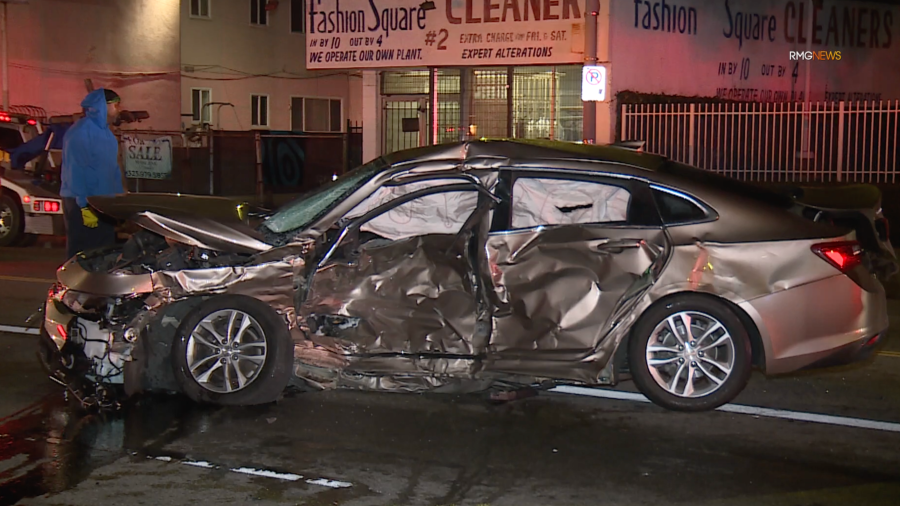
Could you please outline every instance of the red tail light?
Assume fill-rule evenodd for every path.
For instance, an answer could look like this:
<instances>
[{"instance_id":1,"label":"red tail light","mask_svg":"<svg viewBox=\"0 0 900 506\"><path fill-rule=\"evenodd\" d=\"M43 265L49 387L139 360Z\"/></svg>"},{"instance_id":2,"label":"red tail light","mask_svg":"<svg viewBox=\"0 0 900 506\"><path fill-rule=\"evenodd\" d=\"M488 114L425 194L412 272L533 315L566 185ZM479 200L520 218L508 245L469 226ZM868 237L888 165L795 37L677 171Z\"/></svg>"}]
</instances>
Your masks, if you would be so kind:
<instances>
[{"instance_id":1,"label":"red tail light","mask_svg":"<svg viewBox=\"0 0 900 506\"><path fill-rule=\"evenodd\" d=\"M813 245L811 249L816 254L832 265L843 273L846 273L862 263L862 249L858 242L854 241L842 241L838 242L824 243Z\"/></svg>"},{"instance_id":2,"label":"red tail light","mask_svg":"<svg viewBox=\"0 0 900 506\"><path fill-rule=\"evenodd\" d=\"M63 340L67 340L67 333L66 328L62 324L58 324L57 326L57 330L58 334L62 337Z\"/></svg>"}]
</instances>

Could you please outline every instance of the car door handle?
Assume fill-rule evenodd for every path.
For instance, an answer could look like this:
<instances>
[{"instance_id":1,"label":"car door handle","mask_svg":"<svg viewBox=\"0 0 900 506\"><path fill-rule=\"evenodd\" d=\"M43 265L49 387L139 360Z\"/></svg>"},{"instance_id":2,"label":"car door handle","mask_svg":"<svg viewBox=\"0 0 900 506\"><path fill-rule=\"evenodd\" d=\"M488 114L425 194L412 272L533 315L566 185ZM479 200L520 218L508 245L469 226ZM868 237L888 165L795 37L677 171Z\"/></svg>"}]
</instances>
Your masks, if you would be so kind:
<instances>
[{"instance_id":1,"label":"car door handle","mask_svg":"<svg viewBox=\"0 0 900 506\"><path fill-rule=\"evenodd\" d=\"M599 244L595 247L599 251L608 251L640 248L645 242L641 239L620 239L622 240L609 241Z\"/></svg>"}]
</instances>

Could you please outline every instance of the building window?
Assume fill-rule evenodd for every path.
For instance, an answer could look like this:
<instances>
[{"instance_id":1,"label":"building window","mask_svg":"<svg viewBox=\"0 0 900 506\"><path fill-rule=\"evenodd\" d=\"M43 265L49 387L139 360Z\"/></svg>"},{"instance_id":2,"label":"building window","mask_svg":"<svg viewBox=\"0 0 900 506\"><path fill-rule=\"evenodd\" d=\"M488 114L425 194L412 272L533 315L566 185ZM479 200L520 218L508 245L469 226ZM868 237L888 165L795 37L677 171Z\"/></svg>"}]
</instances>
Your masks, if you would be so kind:
<instances>
[{"instance_id":1,"label":"building window","mask_svg":"<svg viewBox=\"0 0 900 506\"><path fill-rule=\"evenodd\" d=\"M210 0L190 0L190 17L206 18L211 18L210 9Z\"/></svg>"},{"instance_id":2,"label":"building window","mask_svg":"<svg viewBox=\"0 0 900 506\"><path fill-rule=\"evenodd\" d=\"M292 130L296 131L322 133L333 132L342 132L342 101L338 99L294 97L291 102L291 116Z\"/></svg>"},{"instance_id":3,"label":"building window","mask_svg":"<svg viewBox=\"0 0 900 506\"><path fill-rule=\"evenodd\" d=\"M255 127L269 127L269 109L268 96L264 95L251 95L251 125Z\"/></svg>"},{"instance_id":4,"label":"building window","mask_svg":"<svg viewBox=\"0 0 900 506\"><path fill-rule=\"evenodd\" d=\"M266 8L267 0L250 0L250 24L255 25L263 26L267 25L267 12Z\"/></svg>"},{"instance_id":5,"label":"building window","mask_svg":"<svg viewBox=\"0 0 900 506\"><path fill-rule=\"evenodd\" d=\"M211 102L211 90L203 88L194 88L191 90L192 96L191 100L192 108L192 121L195 123L211 123L211 108L209 105Z\"/></svg>"},{"instance_id":6,"label":"building window","mask_svg":"<svg viewBox=\"0 0 900 506\"><path fill-rule=\"evenodd\" d=\"M306 29L306 0L291 0L290 7L291 18L290 20L292 33L305 33Z\"/></svg>"}]
</instances>

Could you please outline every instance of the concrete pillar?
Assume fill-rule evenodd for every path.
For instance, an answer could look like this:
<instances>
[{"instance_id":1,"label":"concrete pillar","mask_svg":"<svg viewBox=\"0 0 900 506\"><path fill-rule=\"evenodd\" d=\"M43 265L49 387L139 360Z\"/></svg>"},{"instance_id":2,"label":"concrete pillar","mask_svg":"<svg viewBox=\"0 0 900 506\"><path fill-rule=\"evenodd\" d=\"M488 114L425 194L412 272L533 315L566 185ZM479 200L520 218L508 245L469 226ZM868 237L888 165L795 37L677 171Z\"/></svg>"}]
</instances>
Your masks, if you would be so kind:
<instances>
[{"instance_id":1,"label":"concrete pillar","mask_svg":"<svg viewBox=\"0 0 900 506\"><path fill-rule=\"evenodd\" d=\"M367 70L362 72L362 109L363 139L362 154L364 164L382 155L381 132L381 104L380 75L379 71L371 71Z\"/></svg>"},{"instance_id":2,"label":"concrete pillar","mask_svg":"<svg viewBox=\"0 0 900 506\"><path fill-rule=\"evenodd\" d=\"M609 100L605 102L596 102L596 116L595 143L601 145L615 142L616 109L614 105L614 101Z\"/></svg>"}]
</instances>

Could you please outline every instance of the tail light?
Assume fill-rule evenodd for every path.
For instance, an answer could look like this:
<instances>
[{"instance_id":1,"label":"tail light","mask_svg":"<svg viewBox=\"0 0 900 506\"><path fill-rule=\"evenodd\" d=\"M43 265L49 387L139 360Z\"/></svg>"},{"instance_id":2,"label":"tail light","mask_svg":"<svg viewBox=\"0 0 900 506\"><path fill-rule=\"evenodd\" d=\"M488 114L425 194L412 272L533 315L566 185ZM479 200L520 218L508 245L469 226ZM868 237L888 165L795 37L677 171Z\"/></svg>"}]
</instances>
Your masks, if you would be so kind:
<instances>
[{"instance_id":1,"label":"tail light","mask_svg":"<svg viewBox=\"0 0 900 506\"><path fill-rule=\"evenodd\" d=\"M863 257L863 252L861 247L857 241L841 241L837 242L822 243L811 246L813 252L843 273L846 273L862 263Z\"/></svg>"},{"instance_id":2,"label":"tail light","mask_svg":"<svg viewBox=\"0 0 900 506\"><path fill-rule=\"evenodd\" d=\"M43 200L35 199L32 206L33 212L39 213L41 212L52 213L56 213L60 212L61 208L60 202L52 200Z\"/></svg>"}]
</instances>

